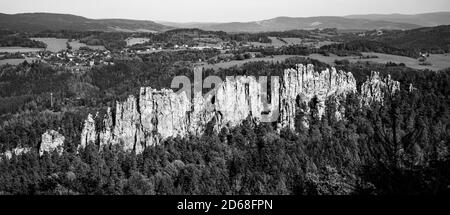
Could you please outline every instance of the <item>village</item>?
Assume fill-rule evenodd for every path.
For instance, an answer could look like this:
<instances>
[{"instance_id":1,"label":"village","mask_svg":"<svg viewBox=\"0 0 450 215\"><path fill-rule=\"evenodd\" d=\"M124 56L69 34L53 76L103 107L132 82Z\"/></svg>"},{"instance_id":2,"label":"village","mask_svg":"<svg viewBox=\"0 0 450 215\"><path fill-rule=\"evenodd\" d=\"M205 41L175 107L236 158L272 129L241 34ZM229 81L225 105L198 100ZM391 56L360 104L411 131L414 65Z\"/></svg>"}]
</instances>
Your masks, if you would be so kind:
<instances>
[{"instance_id":1,"label":"village","mask_svg":"<svg viewBox=\"0 0 450 215\"><path fill-rule=\"evenodd\" d=\"M67 70L79 71L88 69L95 66L108 65L114 65L114 60L116 59L131 58L159 52L193 51L217 50L221 53L226 53L233 50L233 46L225 43L189 45L187 44L175 45L163 43L152 45L145 45L137 43L132 46L127 46L118 50L111 51L104 48L100 49L96 48L90 48L90 46L83 46L73 50L68 44L67 49L62 49L58 51L51 50L53 48L39 49L32 49L24 47L15 47L15 49L10 49L2 50L0 47L0 65L13 64L19 64L25 62L29 63L36 62L44 62L56 68L63 68ZM50 43L46 46L51 46L54 44ZM49 40L54 38L45 38Z\"/></svg>"}]
</instances>

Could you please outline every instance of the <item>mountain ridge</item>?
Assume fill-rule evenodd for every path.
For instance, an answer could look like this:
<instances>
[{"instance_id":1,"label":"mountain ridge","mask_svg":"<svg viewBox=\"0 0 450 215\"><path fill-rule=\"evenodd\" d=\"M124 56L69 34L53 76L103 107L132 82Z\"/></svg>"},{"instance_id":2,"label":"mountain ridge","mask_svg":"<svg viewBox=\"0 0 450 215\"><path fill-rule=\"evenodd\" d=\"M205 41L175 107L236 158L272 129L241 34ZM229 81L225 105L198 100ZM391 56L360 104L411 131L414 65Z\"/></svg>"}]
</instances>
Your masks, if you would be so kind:
<instances>
[{"instance_id":1,"label":"mountain ridge","mask_svg":"<svg viewBox=\"0 0 450 215\"><path fill-rule=\"evenodd\" d=\"M353 19L349 18L334 16L301 17L291 17L281 16L271 19L248 22L233 22L212 24L210 25L204 24L190 25L190 27L199 28L203 30L210 30L232 32L256 32L279 31L285 31L299 29L304 29L306 30L320 28L336 28L346 30L353 29L365 30L382 29L400 29L404 30L418 28L423 26L413 24L405 23L390 22L381 20Z\"/></svg>"},{"instance_id":2,"label":"mountain ridge","mask_svg":"<svg viewBox=\"0 0 450 215\"><path fill-rule=\"evenodd\" d=\"M172 27L163 25L152 21L146 20L118 19L91 19L81 16L69 14L47 13L28 13L10 14L0 13L0 25L2 30L23 31L31 31L58 30L94 31L128 31L130 32L136 31L160 32L174 28Z\"/></svg>"},{"instance_id":3,"label":"mountain ridge","mask_svg":"<svg viewBox=\"0 0 450 215\"><path fill-rule=\"evenodd\" d=\"M252 32L285 31L302 29L307 30L321 28L335 28L343 30L359 30L392 29L407 30L416 28L450 24L450 12L441 12L417 14L408 15L404 14L369 14L342 16L328 16L298 17L280 16L270 19L256 21L240 22L187 22L183 23L179 22L154 21L148 20L138 20L118 18L92 19L77 15L52 13L37 12L35 13L26 13L10 14L0 13L0 30L25 31L64 30L87 31L106 31L129 32L161 32L172 29L179 28L195 28L206 30L232 32Z\"/></svg>"},{"instance_id":4,"label":"mountain ridge","mask_svg":"<svg viewBox=\"0 0 450 215\"><path fill-rule=\"evenodd\" d=\"M397 13L389 14L372 14L350 15L344 17L351 18L356 18L374 20L383 20L393 22L399 22L412 24L412 23L424 26L425 27L431 27L439 25L450 25L450 12L444 11L440 12L436 12L416 14L401 14Z\"/></svg>"}]
</instances>

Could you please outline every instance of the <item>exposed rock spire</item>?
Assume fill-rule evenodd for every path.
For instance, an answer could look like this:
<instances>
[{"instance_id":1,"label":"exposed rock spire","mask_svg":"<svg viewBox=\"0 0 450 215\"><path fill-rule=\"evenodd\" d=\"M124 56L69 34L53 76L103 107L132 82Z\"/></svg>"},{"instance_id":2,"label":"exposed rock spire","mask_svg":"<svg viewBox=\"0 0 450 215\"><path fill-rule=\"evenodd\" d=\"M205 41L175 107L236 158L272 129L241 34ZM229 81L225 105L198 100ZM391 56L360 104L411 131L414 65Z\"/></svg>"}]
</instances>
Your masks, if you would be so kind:
<instances>
[{"instance_id":1,"label":"exposed rock spire","mask_svg":"<svg viewBox=\"0 0 450 215\"><path fill-rule=\"evenodd\" d=\"M361 90L360 94L361 104L367 106L375 102L379 102L383 105L384 100L387 95L392 95L400 89L400 82L392 80L389 74L384 80L380 77L378 72L372 71L370 76L366 78L368 79L361 85Z\"/></svg>"},{"instance_id":2,"label":"exposed rock spire","mask_svg":"<svg viewBox=\"0 0 450 215\"><path fill-rule=\"evenodd\" d=\"M344 107L339 107L339 103L350 93L356 93L356 81L350 72L337 71L333 68L319 72L315 71L312 65L298 65L296 69L287 69L281 78L275 77L271 82L271 88L270 92L263 87L267 85L267 80L250 76L229 77L218 87L215 93L203 96L199 93L195 94L191 104L185 92L177 93L169 89L156 90L149 87L141 87L138 99L131 94L125 102L116 102L115 121L113 125L112 114L109 107L103 121L103 128L97 136L92 115L88 115L82 134L81 146L85 146L89 141L98 142L101 146L112 144L122 144L125 150L141 153L145 147L152 146L169 137L185 137L189 135L202 135L208 123L213 122L216 130L226 127L238 126L244 120L248 118L254 120L255 123L268 122L267 118L271 118L281 126L291 129L295 129L295 119L299 111L307 115L311 113L309 103L313 100L319 118L325 113L325 100L332 99L337 103L336 116L340 119L344 114ZM366 104L374 100L378 101L384 96L384 92L394 93L399 87L399 83L391 80L389 75L383 83L377 73L373 73L366 83L362 87L362 99ZM308 127L308 122L304 120L304 124Z\"/></svg>"},{"instance_id":3,"label":"exposed rock spire","mask_svg":"<svg viewBox=\"0 0 450 215\"><path fill-rule=\"evenodd\" d=\"M81 141L80 145L82 148L86 147L86 145L90 143L90 142L95 143L97 139L97 135L96 131L95 122L92 116L92 114L88 114L87 118L85 121L83 129L81 135Z\"/></svg>"},{"instance_id":4,"label":"exposed rock spire","mask_svg":"<svg viewBox=\"0 0 450 215\"><path fill-rule=\"evenodd\" d=\"M39 150L39 154L42 155L46 152L51 152L55 150L60 154L63 152L63 146L65 138L65 137L56 131L52 130L50 130L42 134L42 140L41 145Z\"/></svg>"},{"instance_id":5,"label":"exposed rock spire","mask_svg":"<svg viewBox=\"0 0 450 215\"><path fill-rule=\"evenodd\" d=\"M325 101L329 98L345 97L347 94L356 92L356 81L351 73L346 73L342 71L337 72L334 67L331 70L327 69L321 72L314 71L313 65L304 66L299 64L296 69L291 69L285 70L281 86L280 102L281 122L282 127L287 127L293 130L294 128L296 114L298 107L305 115L309 114L310 108L308 104L312 99L316 99L316 107L318 111L318 116L321 117L325 111ZM308 121L304 121L306 127Z\"/></svg>"}]
</instances>

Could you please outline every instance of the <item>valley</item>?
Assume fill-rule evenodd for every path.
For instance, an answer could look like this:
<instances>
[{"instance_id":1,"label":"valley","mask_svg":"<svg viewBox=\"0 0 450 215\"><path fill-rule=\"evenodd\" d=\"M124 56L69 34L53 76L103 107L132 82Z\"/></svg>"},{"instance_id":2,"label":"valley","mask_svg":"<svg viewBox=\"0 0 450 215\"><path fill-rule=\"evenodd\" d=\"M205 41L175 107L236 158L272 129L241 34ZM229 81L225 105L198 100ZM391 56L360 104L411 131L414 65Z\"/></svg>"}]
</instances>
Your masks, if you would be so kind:
<instances>
[{"instance_id":1,"label":"valley","mask_svg":"<svg viewBox=\"0 0 450 215\"><path fill-rule=\"evenodd\" d=\"M176 23L121 19L93 19L66 14L27 13L23 14L0 14L0 194L132 195L356 195L435 194L449 193L450 150L450 23L442 22L448 13L418 14L413 16L369 15L302 17L280 17L257 21L225 23Z\"/></svg>"}]
</instances>

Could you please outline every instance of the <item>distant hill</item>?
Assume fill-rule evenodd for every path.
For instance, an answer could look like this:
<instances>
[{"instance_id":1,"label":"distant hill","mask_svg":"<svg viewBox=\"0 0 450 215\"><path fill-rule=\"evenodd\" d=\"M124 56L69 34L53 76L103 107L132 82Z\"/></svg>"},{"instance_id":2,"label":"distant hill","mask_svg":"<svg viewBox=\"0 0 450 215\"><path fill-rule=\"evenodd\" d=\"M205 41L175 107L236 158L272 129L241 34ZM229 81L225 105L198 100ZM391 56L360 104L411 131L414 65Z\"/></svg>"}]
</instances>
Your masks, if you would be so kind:
<instances>
[{"instance_id":1,"label":"distant hill","mask_svg":"<svg viewBox=\"0 0 450 215\"><path fill-rule=\"evenodd\" d=\"M217 24L221 24L222 23L212 22L183 22L183 23L164 21L154 21L156 22L163 25L170 26L177 28L184 28L182 29L190 28L195 29L193 28L205 27Z\"/></svg>"},{"instance_id":2,"label":"distant hill","mask_svg":"<svg viewBox=\"0 0 450 215\"><path fill-rule=\"evenodd\" d=\"M106 31L145 32L158 32L173 29L171 27L156 23L152 21L119 19L90 19L80 16L65 14L41 13L6 14L0 14L0 30L22 31L33 32L48 30L64 30L87 31Z\"/></svg>"},{"instance_id":3,"label":"distant hill","mask_svg":"<svg viewBox=\"0 0 450 215\"><path fill-rule=\"evenodd\" d=\"M279 31L285 31L299 29L306 29L304 30L322 28L336 28L344 30L361 30L384 29L411 29L421 27L420 25L404 23L362 19L354 19L342 17L330 16L323 16L319 17L296 18L290 17L279 17L271 19L259 21L249 22L212 23L211 24L203 23L172 23L172 26L183 27L192 27L206 30L210 30L232 32L256 32Z\"/></svg>"},{"instance_id":4,"label":"distant hill","mask_svg":"<svg viewBox=\"0 0 450 215\"><path fill-rule=\"evenodd\" d=\"M63 30L86 31L108 31L131 32L159 32L177 28L197 28L205 30L232 32L254 32L285 31L302 29L305 30L321 28L336 28L342 30L362 30L385 29L394 29L405 30L429 26L433 26L445 24L450 24L450 12L441 12L439 13L432 13L412 15L393 14L389 15L353 15L344 17L330 16L308 17L303 18L297 17L279 17L267 20L247 22L213 23L204 22L178 23L161 21L157 23L152 21L142 20L116 19L90 19L79 16L67 14L41 13L5 14L0 14L0 30L23 31Z\"/></svg>"},{"instance_id":5,"label":"distant hill","mask_svg":"<svg viewBox=\"0 0 450 215\"><path fill-rule=\"evenodd\" d=\"M415 49L431 51L436 52L450 52L450 25L431 27L427 27L415 29L404 31L398 31L388 32L380 37L379 36L376 40L380 41L392 46L405 49Z\"/></svg>"},{"instance_id":6,"label":"distant hill","mask_svg":"<svg viewBox=\"0 0 450 215\"><path fill-rule=\"evenodd\" d=\"M411 15L397 14L378 14L358 15L354 15L346 16L346 18L358 19L377 20L382 20L392 22L396 22L413 24L420 25L425 27L429 27L441 25L450 25L450 12L436 12L434 13L428 13Z\"/></svg>"}]
</instances>

